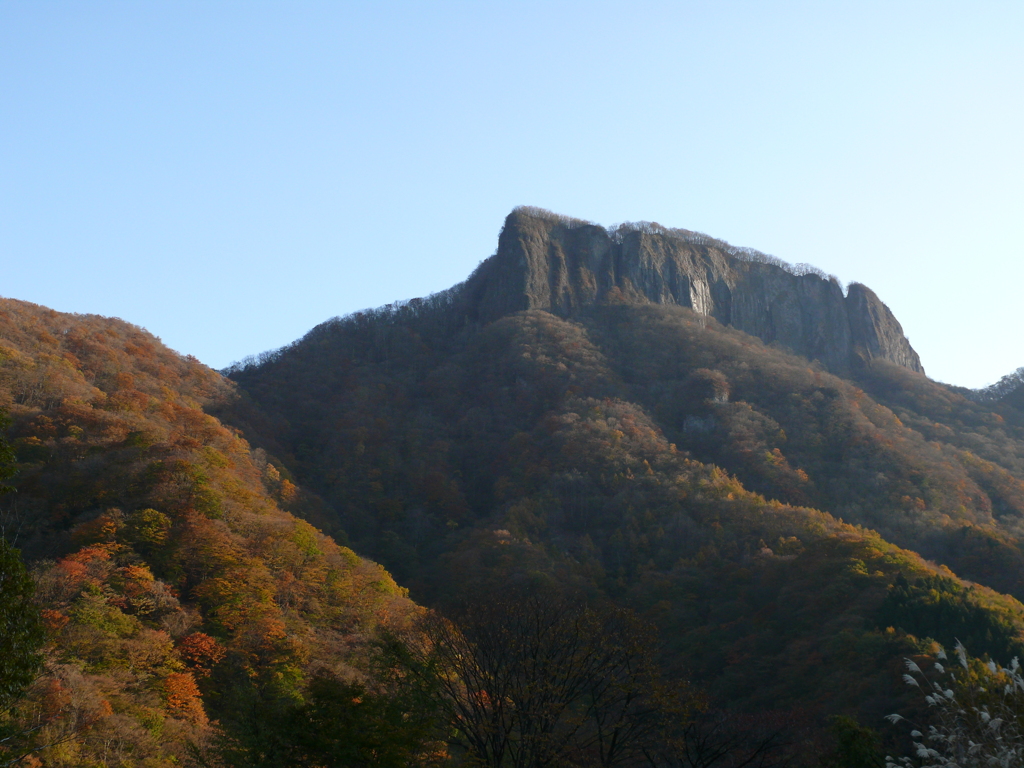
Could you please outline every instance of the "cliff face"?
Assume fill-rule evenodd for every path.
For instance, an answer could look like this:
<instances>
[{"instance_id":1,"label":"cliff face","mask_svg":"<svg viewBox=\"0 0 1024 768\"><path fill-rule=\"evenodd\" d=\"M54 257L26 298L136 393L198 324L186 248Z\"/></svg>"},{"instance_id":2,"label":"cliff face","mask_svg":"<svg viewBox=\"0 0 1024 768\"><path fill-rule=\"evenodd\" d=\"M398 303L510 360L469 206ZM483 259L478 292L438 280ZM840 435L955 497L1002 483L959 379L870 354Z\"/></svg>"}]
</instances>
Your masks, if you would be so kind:
<instances>
[{"instance_id":1,"label":"cliff face","mask_svg":"<svg viewBox=\"0 0 1024 768\"><path fill-rule=\"evenodd\" d=\"M465 285L469 313L484 322L524 309L541 309L568 317L590 304L619 300L635 303L677 304L823 363L829 369L840 374L872 358L883 358L923 374L921 363L891 311L866 286L852 284L846 297L837 282L814 273L796 274L770 259L753 260L736 255L736 249L701 236L649 226L624 228L615 231L531 209L516 209L507 217L496 254L482 264Z\"/></svg>"}]
</instances>

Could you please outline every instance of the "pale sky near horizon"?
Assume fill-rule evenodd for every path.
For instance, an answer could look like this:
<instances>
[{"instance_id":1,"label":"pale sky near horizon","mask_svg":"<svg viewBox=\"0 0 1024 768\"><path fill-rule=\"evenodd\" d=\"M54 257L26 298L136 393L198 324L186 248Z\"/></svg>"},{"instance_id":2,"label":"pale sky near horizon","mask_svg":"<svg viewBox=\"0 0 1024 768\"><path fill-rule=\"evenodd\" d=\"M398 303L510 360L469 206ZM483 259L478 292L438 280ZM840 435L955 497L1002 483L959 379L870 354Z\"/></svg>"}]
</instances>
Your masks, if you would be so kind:
<instances>
[{"instance_id":1,"label":"pale sky near horizon","mask_svg":"<svg viewBox=\"0 0 1024 768\"><path fill-rule=\"evenodd\" d=\"M1024 266L1024 2L732 2L500 2L0 2L0 294L72 312L117 316L148 329L173 348L215 367L290 342L329 317L441 290L461 280L494 249L503 217L517 204L535 205L603 224L642 220L695 230L868 285L892 308L933 379L981 387L1024 365L1019 321Z\"/></svg>"}]
</instances>

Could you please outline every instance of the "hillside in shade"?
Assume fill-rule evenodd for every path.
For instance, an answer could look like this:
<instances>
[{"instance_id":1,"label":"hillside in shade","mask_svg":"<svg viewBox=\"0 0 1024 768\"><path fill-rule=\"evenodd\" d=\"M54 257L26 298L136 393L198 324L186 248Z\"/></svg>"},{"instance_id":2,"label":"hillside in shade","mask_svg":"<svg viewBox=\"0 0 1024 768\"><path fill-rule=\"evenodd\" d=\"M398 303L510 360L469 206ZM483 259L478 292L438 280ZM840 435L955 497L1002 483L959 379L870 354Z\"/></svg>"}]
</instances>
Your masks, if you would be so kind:
<instances>
[{"instance_id":1,"label":"hillside in shade","mask_svg":"<svg viewBox=\"0 0 1024 768\"><path fill-rule=\"evenodd\" d=\"M1024 598L1024 417L1004 405L974 402L958 390L928 380L897 321L870 289L854 285L846 294L832 278L696 234L644 224L610 230L532 209L516 209L507 220L496 252L464 283L439 295L329 321L282 350L245 361L229 371L246 396L224 414L326 502L323 525L387 567L427 604L442 604L457 594L493 589L516 573L547 574L642 610L662 627L666 666L700 681L720 700L743 709L818 707L856 712L876 726L892 701L897 660L928 637L1010 657L1021 647L1021 604L996 592Z\"/></svg>"}]
</instances>

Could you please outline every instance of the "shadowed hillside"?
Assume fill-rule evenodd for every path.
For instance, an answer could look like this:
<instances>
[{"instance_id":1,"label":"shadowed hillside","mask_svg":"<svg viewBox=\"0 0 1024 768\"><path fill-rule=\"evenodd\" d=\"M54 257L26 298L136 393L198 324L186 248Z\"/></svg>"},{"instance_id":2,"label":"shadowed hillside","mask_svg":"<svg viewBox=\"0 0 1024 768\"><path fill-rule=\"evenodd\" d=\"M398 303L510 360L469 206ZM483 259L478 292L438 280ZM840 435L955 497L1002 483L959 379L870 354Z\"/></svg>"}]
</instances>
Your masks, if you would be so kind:
<instances>
[{"instance_id":1,"label":"shadowed hillside","mask_svg":"<svg viewBox=\"0 0 1024 768\"><path fill-rule=\"evenodd\" d=\"M1012 655L1021 645L1020 603L954 577L953 573L1024 597L1020 540L1024 510L1021 425L925 378L894 317L864 288L845 296L835 283L688 233L636 226L613 232L541 212L519 210L506 221L497 252L465 284L433 297L324 323L295 344L231 369L246 397L224 416L264 445L329 505L335 533L382 562L427 603L443 603L459 593L495 589L514 573L542 574L645 610L665 633L667 667L695 676L722 700L747 709L817 707L859 712L877 726L895 694L895 661L928 637Z\"/></svg>"}]
</instances>

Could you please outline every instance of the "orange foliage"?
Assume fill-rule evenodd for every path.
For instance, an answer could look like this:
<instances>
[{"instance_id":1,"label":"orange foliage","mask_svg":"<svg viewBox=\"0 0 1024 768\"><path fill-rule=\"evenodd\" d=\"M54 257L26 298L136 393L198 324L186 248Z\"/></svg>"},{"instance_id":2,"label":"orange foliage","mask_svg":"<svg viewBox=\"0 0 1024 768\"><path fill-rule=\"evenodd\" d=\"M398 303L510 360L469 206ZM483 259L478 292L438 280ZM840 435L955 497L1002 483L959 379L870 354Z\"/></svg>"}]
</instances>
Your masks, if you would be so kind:
<instances>
[{"instance_id":1,"label":"orange foliage","mask_svg":"<svg viewBox=\"0 0 1024 768\"><path fill-rule=\"evenodd\" d=\"M282 504L291 504L295 499L298 492L298 488L286 478L282 479L280 487L278 491L278 496Z\"/></svg>"},{"instance_id":2,"label":"orange foliage","mask_svg":"<svg viewBox=\"0 0 1024 768\"><path fill-rule=\"evenodd\" d=\"M111 556L108 547L101 545L94 545L85 547L78 551L67 556L64 561L88 565L96 561L109 561Z\"/></svg>"},{"instance_id":3,"label":"orange foliage","mask_svg":"<svg viewBox=\"0 0 1024 768\"><path fill-rule=\"evenodd\" d=\"M300 685L305 665L353 657L372 636L375 610L386 604L396 613L412 608L388 576L281 509L277 503L305 503L304 494L280 473L273 484L262 477L269 462L207 411L223 407L235 397L236 386L215 371L166 348L144 330L123 322L94 316L61 314L26 303L0 299L0 406L11 415L10 437L22 466L16 479L18 514L24 518L25 556L38 563L36 596L51 635L46 668L25 711L58 718L79 764L101 764L112 742L159 768L186 762L189 742L208 738L211 729L196 680L207 680L218 664L233 665L224 677L245 688L288 664ZM163 702L153 702L153 689L163 689ZM221 724L234 713L214 712ZM155 728L169 715L178 722Z\"/></svg>"},{"instance_id":4,"label":"orange foliage","mask_svg":"<svg viewBox=\"0 0 1024 768\"><path fill-rule=\"evenodd\" d=\"M59 611L46 608L41 611L43 622L47 630L52 633L58 632L68 624L69 618Z\"/></svg>"},{"instance_id":5,"label":"orange foliage","mask_svg":"<svg viewBox=\"0 0 1024 768\"><path fill-rule=\"evenodd\" d=\"M169 711L175 716L197 724L205 724L208 720L202 704L200 691L192 674L186 671L185 673L170 673L165 680L164 685L166 699Z\"/></svg>"}]
</instances>

